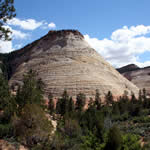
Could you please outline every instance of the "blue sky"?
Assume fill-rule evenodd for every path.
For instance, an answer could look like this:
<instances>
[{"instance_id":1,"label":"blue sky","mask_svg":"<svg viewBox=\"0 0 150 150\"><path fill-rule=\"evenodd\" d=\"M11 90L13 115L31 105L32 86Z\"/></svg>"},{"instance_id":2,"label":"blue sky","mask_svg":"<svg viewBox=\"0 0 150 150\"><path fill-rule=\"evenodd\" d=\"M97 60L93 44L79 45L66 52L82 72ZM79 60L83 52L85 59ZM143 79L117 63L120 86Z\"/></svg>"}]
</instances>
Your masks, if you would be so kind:
<instances>
[{"instance_id":1,"label":"blue sky","mask_svg":"<svg viewBox=\"0 0 150 150\"><path fill-rule=\"evenodd\" d=\"M149 20L150 12L150 0L15 0L15 6L17 15L15 20L13 20L7 24L13 31L13 41L8 43L4 42L2 43L0 48L0 52L8 52L12 50L17 49L37 39L46 34L49 30L70 29L77 29L85 36L85 40L103 56L107 60L114 66L117 67L125 65L131 63L135 63L142 67L150 65L150 37L149 39L150 31L150 18Z\"/></svg>"},{"instance_id":2,"label":"blue sky","mask_svg":"<svg viewBox=\"0 0 150 150\"><path fill-rule=\"evenodd\" d=\"M33 18L38 21L45 20L49 22L53 22L57 25L57 29L66 29L70 28L73 29L77 29L84 34L89 34L95 37L102 38L109 37L113 31L126 25L127 26L139 25L140 24L149 25L150 23L149 14L150 16L150 9L149 11L150 1L148 0L43 0L15 0L15 4L18 18Z\"/></svg>"}]
</instances>

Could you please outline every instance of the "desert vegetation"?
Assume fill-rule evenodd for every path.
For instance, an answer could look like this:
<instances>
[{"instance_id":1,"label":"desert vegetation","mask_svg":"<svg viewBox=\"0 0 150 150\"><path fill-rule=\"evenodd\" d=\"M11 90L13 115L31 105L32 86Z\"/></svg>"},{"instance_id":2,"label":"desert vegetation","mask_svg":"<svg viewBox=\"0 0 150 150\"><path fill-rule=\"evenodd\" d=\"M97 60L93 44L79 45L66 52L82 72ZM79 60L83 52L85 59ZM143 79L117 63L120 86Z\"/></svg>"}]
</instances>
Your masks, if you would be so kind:
<instances>
[{"instance_id":1,"label":"desert vegetation","mask_svg":"<svg viewBox=\"0 0 150 150\"><path fill-rule=\"evenodd\" d=\"M44 84L40 79L36 80L36 73L31 70L24 77L23 82L23 86L18 88L16 95L12 95L9 89L8 82L1 74L0 79L0 138L16 145L21 144L33 150L71 150L75 149L86 150L146 150L150 149L150 131L149 127L150 123L150 99L146 95L146 90L140 91L137 99L133 92L129 99L129 93L126 92L115 102L113 96L110 90L105 96L105 105L101 100L100 90L96 90L94 99L90 98L87 109L84 108L87 99L84 93L77 94L76 98L76 102L69 96L66 89L55 105L52 93L49 93L49 102L46 106L43 97L44 92L43 90ZM55 132L51 132L54 130L51 120L57 121L57 127ZM47 118L48 113L51 119Z\"/></svg>"}]
</instances>

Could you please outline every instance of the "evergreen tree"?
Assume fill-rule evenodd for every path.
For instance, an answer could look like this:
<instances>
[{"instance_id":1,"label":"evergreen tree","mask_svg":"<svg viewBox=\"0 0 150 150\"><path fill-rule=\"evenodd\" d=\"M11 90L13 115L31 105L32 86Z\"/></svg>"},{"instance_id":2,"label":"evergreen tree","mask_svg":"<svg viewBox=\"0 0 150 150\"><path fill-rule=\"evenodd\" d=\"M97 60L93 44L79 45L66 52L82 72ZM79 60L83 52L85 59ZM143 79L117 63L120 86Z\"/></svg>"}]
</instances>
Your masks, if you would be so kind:
<instances>
[{"instance_id":1,"label":"evergreen tree","mask_svg":"<svg viewBox=\"0 0 150 150\"><path fill-rule=\"evenodd\" d=\"M41 91L42 94L44 94L44 89L45 85L41 78L39 78L36 82L37 89L40 91ZM36 75L35 73L35 77L36 79Z\"/></svg>"},{"instance_id":2,"label":"evergreen tree","mask_svg":"<svg viewBox=\"0 0 150 150\"><path fill-rule=\"evenodd\" d=\"M56 103L56 113L59 114L61 113L61 100L59 98Z\"/></svg>"},{"instance_id":3,"label":"evergreen tree","mask_svg":"<svg viewBox=\"0 0 150 150\"><path fill-rule=\"evenodd\" d=\"M68 109L69 97L69 96L66 90L64 90L64 91L61 98L58 100L56 107L57 113L61 114L63 117L66 112L67 114Z\"/></svg>"},{"instance_id":4,"label":"evergreen tree","mask_svg":"<svg viewBox=\"0 0 150 150\"><path fill-rule=\"evenodd\" d=\"M53 96L51 92L48 97L49 101L48 105L48 109L51 115L53 114L55 110L54 105Z\"/></svg>"},{"instance_id":5,"label":"evergreen tree","mask_svg":"<svg viewBox=\"0 0 150 150\"><path fill-rule=\"evenodd\" d=\"M93 107L94 103L92 98L90 96L90 99L88 103L88 108Z\"/></svg>"},{"instance_id":6,"label":"evergreen tree","mask_svg":"<svg viewBox=\"0 0 150 150\"><path fill-rule=\"evenodd\" d=\"M107 105L111 105L112 104L114 100L113 101L113 96L111 92L112 91L107 91L109 92L105 95L106 103Z\"/></svg>"},{"instance_id":7,"label":"evergreen tree","mask_svg":"<svg viewBox=\"0 0 150 150\"><path fill-rule=\"evenodd\" d=\"M101 101L100 94L98 89L96 89L95 101L95 105L98 110L101 108Z\"/></svg>"},{"instance_id":8,"label":"evergreen tree","mask_svg":"<svg viewBox=\"0 0 150 150\"><path fill-rule=\"evenodd\" d=\"M142 94L143 100L143 106L144 108L148 108L150 104L150 102L148 98L147 97L147 93L145 87L143 90L143 96Z\"/></svg>"},{"instance_id":9,"label":"evergreen tree","mask_svg":"<svg viewBox=\"0 0 150 150\"><path fill-rule=\"evenodd\" d=\"M143 88L143 96L142 94L143 99L147 99L146 98L147 93L145 88Z\"/></svg>"},{"instance_id":10,"label":"evergreen tree","mask_svg":"<svg viewBox=\"0 0 150 150\"><path fill-rule=\"evenodd\" d=\"M137 101L137 100L133 92L131 92L131 102L135 104Z\"/></svg>"},{"instance_id":11,"label":"evergreen tree","mask_svg":"<svg viewBox=\"0 0 150 150\"><path fill-rule=\"evenodd\" d=\"M8 83L4 78L1 73L0 75L0 110L3 110L7 107L10 100L10 95Z\"/></svg>"},{"instance_id":12,"label":"evergreen tree","mask_svg":"<svg viewBox=\"0 0 150 150\"><path fill-rule=\"evenodd\" d=\"M107 140L106 146L104 150L119 150L121 146L122 140L121 134L119 129L115 126L114 126L109 130L108 137L108 142Z\"/></svg>"},{"instance_id":13,"label":"evergreen tree","mask_svg":"<svg viewBox=\"0 0 150 150\"><path fill-rule=\"evenodd\" d=\"M70 97L68 105L68 112L73 112L75 108L73 99L71 98L73 97Z\"/></svg>"},{"instance_id":14,"label":"evergreen tree","mask_svg":"<svg viewBox=\"0 0 150 150\"><path fill-rule=\"evenodd\" d=\"M143 91L139 90L139 94L138 98L141 103L142 103L142 92Z\"/></svg>"},{"instance_id":15,"label":"evergreen tree","mask_svg":"<svg viewBox=\"0 0 150 150\"><path fill-rule=\"evenodd\" d=\"M128 91L125 90L123 95L122 100L124 103L128 103L129 99L128 95Z\"/></svg>"},{"instance_id":16,"label":"evergreen tree","mask_svg":"<svg viewBox=\"0 0 150 150\"><path fill-rule=\"evenodd\" d=\"M102 140L103 136L102 138L104 126L104 119L102 113L95 108L95 107L92 106L88 108L81 117L80 122L81 126L83 130L83 131L88 133L88 131L92 132L99 140Z\"/></svg>"},{"instance_id":17,"label":"evergreen tree","mask_svg":"<svg viewBox=\"0 0 150 150\"><path fill-rule=\"evenodd\" d=\"M4 27L5 23L9 20L16 16L15 11L14 4L14 0L0 0L0 39L3 40L10 40L9 35L11 33L10 29Z\"/></svg>"},{"instance_id":18,"label":"evergreen tree","mask_svg":"<svg viewBox=\"0 0 150 150\"><path fill-rule=\"evenodd\" d=\"M44 85L40 83L42 82L38 82L40 81L36 79L36 73L34 71L30 70L24 77L23 82L23 86L17 91L16 100L19 106L20 111L26 104L31 104L35 103L41 105L41 107L44 103L43 96L43 89L44 88L40 87Z\"/></svg>"},{"instance_id":19,"label":"evergreen tree","mask_svg":"<svg viewBox=\"0 0 150 150\"><path fill-rule=\"evenodd\" d=\"M80 92L77 96L76 101L76 110L81 111L83 110L85 103L86 98L85 94L81 93Z\"/></svg>"},{"instance_id":20,"label":"evergreen tree","mask_svg":"<svg viewBox=\"0 0 150 150\"><path fill-rule=\"evenodd\" d=\"M129 102L128 109L131 116L138 116L141 110L141 103L140 105L139 100L138 102L134 94L135 93L131 93L131 101Z\"/></svg>"},{"instance_id":21,"label":"evergreen tree","mask_svg":"<svg viewBox=\"0 0 150 150\"><path fill-rule=\"evenodd\" d=\"M116 115L120 115L120 112L119 107L117 102L116 101L113 105L113 108L112 113Z\"/></svg>"},{"instance_id":22,"label":"evergreen tree","mask_svg":"<svg viewBox=\"0 0 150 150\"><path fill-rule=\"evenodd\" d=\"M12 96L11 95L9 90L8 81L5 80L2 74L0 74L0 111L1 111L5 112L3 113L4 115L3 122L7 121L9 122L11 117L16 110L16 103L14 97Z\"/></svg>"},{"instance_id":23,"label":"evergreen tree","mask_svg":"<svg viewBox=\"0 0 150 150\"><path fill-rule=\"evenodd\" d=\"M51 121L49 121L45 114L44 110L38 105L36 104L26 104L21 111L19 117L15 115L14 116L12 120L14 129L15 129L14 132L15 137L17 138L19 142L21 142L31 148L35 145L39 144L48 140L50 135L51 135L52 127Z\"/></svg>"},{"instance_id":24,"label":"evergreen tree","mask_svg":"<svg viewBox=\"0 0 150 150\"><path fill-rule=\"evenodd\" d=\"M127 90L126 92L125 90L123 96L120 96L119 101L118 99L118 103L120 114L123 114L127 112L130 104L129 103L129 99Z\"/></svg>"}]
</instances>

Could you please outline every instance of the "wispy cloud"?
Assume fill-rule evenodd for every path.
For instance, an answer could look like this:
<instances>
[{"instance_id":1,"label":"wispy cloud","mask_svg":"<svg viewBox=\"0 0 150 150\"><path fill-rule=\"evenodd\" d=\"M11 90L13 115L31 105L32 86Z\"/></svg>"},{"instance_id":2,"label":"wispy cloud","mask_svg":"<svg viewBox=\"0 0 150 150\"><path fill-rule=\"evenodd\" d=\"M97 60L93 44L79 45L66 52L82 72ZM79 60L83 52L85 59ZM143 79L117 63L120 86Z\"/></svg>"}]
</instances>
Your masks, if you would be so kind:
<instances>
[{"instance_id":1,"label":"wispy cloud","mask_svg":"<svg viewBox=\"0 0 150 150\"><path fill-rule=\"evenodd\" d=\"M7 25L18 26L22 29L27 30L34 30L38 28L44 24L44 21L39 21L39 22L33 19L30 19L22 20L18 18L14 18L12 19L7 22L9 24Z\"/></svg>"},{"instance_id":2,"label":"wispy cloud","mask_svg":"<svg viewBox=\"0 0 150 150\"><path fill-rule=\"evenodd\" d=\"M10 20L6 23L10 26L17 26L24 30L34 30L40 27L43 29L54 28L56 28L56 24L53 22L49 23L49 24L45 21L38 21L34 19L25 19L23 20L18 18L14 18Z\"/></svg>"}]
</instances>

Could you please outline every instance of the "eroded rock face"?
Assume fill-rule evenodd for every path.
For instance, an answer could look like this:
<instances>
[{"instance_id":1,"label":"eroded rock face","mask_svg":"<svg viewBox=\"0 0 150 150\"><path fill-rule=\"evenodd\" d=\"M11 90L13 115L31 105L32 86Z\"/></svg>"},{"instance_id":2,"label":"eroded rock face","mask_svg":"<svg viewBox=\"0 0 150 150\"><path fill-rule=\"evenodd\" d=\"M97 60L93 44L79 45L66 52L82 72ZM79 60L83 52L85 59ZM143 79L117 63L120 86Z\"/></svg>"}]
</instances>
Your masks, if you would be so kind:
<instances>
[{"instance_id":1,"label":"eroded rock face","mask_svg":"<svg viewBox=\"0 0 150 150\"><path fill-rule=\"evenodd\" d=\"M133 91L136 95L138 92L138 88L126 79L109 64L92 48L89 45L84 39L83 35L79 32L75 30L62 30L60 31L51 31L45 36L22 49L19 50L12 53L13 58L14 57L10 63L12 67L12 75L9 82L10 85L16 84L21 84L24 73L31 69L38 72L38 77L42 78L45 84L45 90L46 94L51 92L55 97L59 97L63 92L65 88L71 96L76 96L79 92L83 92L89 97L93 97L95 94L95 90L98 89L103 96L106 93L110 90L115 95L119 95L123 94L124 90Z\"/></svg>"},{"instance_id":2,"label":"eroded rock face","mask_svg":"<svg viewBox=\"0 0 150 150\"><path fill-rule=\"evenodd\" d=\"M122 72L121 72L123 76L127 78L127 79L133 83L142 90L144 87L149 95L150 95L150 67L141 68L137 67L136 69L134 68L135 69L131 68L129 70L128 66L130 65L126 66L125 66L116 70L120 71L120 70L122 71L122 68L128 68L126 69L127 70L123 69L124 71Z\"/></svg>"}]
</instances>

